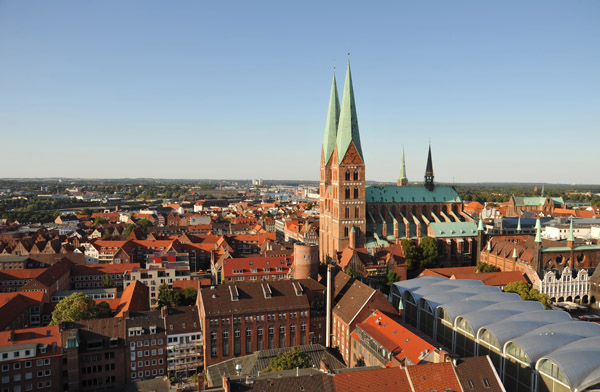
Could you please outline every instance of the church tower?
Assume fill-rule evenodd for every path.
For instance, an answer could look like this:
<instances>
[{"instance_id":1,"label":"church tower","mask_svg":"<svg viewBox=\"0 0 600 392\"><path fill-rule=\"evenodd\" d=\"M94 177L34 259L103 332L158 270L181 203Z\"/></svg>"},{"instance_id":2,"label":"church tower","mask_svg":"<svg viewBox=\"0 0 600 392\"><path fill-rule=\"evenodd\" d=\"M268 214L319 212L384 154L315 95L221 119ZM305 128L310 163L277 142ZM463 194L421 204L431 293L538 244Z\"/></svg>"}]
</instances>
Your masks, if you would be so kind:
<instances>
[{"instance_id":1,"label":"church tower","mask_svg":"<svg viewBox=\"0 0 600 392\"><path fill-rule=\"evenodd\" d=\"M403 147L402 154L402 159L401 164L400 177L397 182L398 187L399 186L407 186L408 184L408 179L406 175L405 160L405 156L404 149Z\"/></svg>"},{"instance_id":2,"label":"church tower","mask_svg":"<svg viewBox=\"0 0 600 392\"><path fill-rule=\"evenodd\" d=\"M427 163L425 174L425 186L429 191L433 191L434 187L434 175L432 161L431 149L431 145L430 143L429 147Z\"/></svg>"},{"instance_id":3,"label":"church tower","mask_svg":"<svg viewBox=\"0 0 600 392\"><path fill-rule=\"evenodd\" d=\"M334 95L333 86L330 101L330 108L326 128L323 149L323 158L321 162L321 212L320 229L321 235L320 249L321 261L337 260L337 253L343 251L350 243L350 236L353 236L353 245L357 247L365 247L366 233L365 172L365 165L362 151L349 62L348 63L342 101L333 150L328 162L327 157L329 145L332 135L331 120Z\"/></svg>"},{"instance_id":4,"label":"church tower","mask_svg":"<svg viewBox=\"0 0 600 392\"><path fill-rule=\"evenodd\" d=\"M333 160L332 156L335 148L340 109L336 79L334 73L331 89L329 105L322 148L320 171L320 203L319 260L323 262L327 260L327 256L332 252L329 248L331 240L332 214L333 205L332 196L333 191L331 181L331 164Z\"/></svg>"}]
</instances>

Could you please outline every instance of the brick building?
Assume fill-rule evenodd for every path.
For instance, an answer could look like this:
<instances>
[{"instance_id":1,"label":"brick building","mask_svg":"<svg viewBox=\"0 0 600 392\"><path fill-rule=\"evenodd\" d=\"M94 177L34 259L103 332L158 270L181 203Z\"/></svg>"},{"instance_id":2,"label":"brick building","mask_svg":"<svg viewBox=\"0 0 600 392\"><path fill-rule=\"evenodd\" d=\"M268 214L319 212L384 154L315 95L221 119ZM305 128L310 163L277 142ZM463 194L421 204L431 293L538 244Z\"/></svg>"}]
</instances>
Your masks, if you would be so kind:
<instances>
[{"instance_id":1,"label":"brick building","mask_svg":"<svg viewBox=\"0 0 600 392\"><path fill-rule=\"evenodd\" d=\"M320 230L319 234L320 260L324 262L338 259L338 254L353 243L353 248L384 247L391 243L398 243L401 238L412 238L418 241L425 236L433 236L438 239L439 252L451 262L469 260L475 255L476 227L473 217L464 213L462 200L453 187L435 185L431 151L430 145L426 165L424 185L408 185L404 162L404 152L402 156L401 177L396 185L365 186L365 163L361 145L349 63L348 64L341 108L339 104L335 76L332 86L322 150L320 170Z\"/></svg>"},{"instance_id":2,"label":"brick building","mask_svg":"<svg viewBox=\"0 0 600 392\"><path fill-rule=\"evenodd\" d=\"M126 377L129 382L166 375L166 356L167 352L166 343L167 339L166 334L164 318L158 310L153 311L125 314L126 332L126 366L128 370Z\"/></svg>"},{"instance_id":3,"label":"brick building","mask_svg":"<svg viewBox=\"0 0 600 392\"><path fill-rule=\"evenodd\" d=\"M204 367L236 356L245 355L259 350L308 344L311 336L312 319L311 311L324 305L323 295L324 287L309 279L296 281L285 280L269 282L240 282L236 284L227 284L201 289L198 298L199 313L204 345ZM316 313L322 329L323 313ZM315 318L315 327L319 325Z\"/></svg>"},{"instance_id":4,"label":"brick building","mask_svg":"<svg viewBox=\"0 0 600 392\"><path fill-rule=\"evenodd\" d=\"M37 328L21 329L0 332L0 362L1 376L0 390L4 392L23 391L51 391L64 390L62 383L62 366L63 356L61 348L61 338L58 326Z\"/></svg>"},{"instance_id":5,"label":"brick building","mask_svg":"<svg viewBox=\"0 0 600 392\"><path fill-rule=\"evenodd\" d=\"M197 373L204 363L203 358L204 355L202 333L197 306L184 306L180 307L164 309L165 314L165 326L167 338L167 371L170 376L176 376L191 375Z\"/></svg>"}]
</instances>

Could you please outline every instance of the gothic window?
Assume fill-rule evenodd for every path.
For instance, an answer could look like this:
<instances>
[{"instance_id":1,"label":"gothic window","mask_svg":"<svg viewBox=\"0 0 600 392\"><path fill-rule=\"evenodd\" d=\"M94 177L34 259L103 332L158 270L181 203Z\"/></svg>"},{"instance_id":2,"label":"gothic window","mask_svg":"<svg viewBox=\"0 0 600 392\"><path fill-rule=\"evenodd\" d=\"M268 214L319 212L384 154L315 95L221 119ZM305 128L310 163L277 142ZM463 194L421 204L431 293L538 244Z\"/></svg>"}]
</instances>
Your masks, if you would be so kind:
<instances>
[{"instance_id":1,"label":"gothic window","mask_svg":"<svg viewBox=\"0 0 600 392\"><path fill-rule=\"evenodd\" d=\"M347 186L345 189L345 199L349 199L350 197L350 190Z\"/></svg>"},{"instance_id":2,"label":"gothic window","mask_svg":"<svg viewBox=\"0 0 600 392\"><path fill-rule=\"evenodd\" d=\"M344 227L344 237L348 237L348 227Z\"/></svg>"},{"instance_id":3,"label":"gothic window","mask_svg":"<svg viewBox=\"0 0 600 392\"><path fill-rule=\"evenodd\" d=\"M349 218L350 213L350 209L349 207L345 207L345 218Z\"/></svg>"},{"instance_id":4,"label":"gothic window","mask_svg":"<svg viewBox=\"0 0 600 392\"><path fill-rule=\"evenodd\" d=\"M355 206L355 211L354 216L355 218L359 218L360 216L360 208L359 206Z\"/></svg>"},{"instance_id":5,"label":"gothic window","mask_svg":"<svg viewBox=\"0 0 600 392\"><path fill-rule=\"evenodd\" d=\"M359 198L359 194L358 187L355 187L354 190L354 199L358 199Z\"/></svg>"},{"instance_id":6,"label":"gothic window","mask_svg":"<svg viewBox=\"0 0 600 392\"><path fill-rule=\"evenodd\" d=\"M355 170L354 173L354 179L356 182L359 178L359 175L357 170Z\"/></svg>"},{"instance_id":7,"label":"gothic window","mask_svg":"<svg viewBox=\"0 0 600 392\"><path fill-rule=\"evenodd\" d=\"M350 171L348 170L346 170L345 175L345 180L348 181L350 180Z\"/></svg>"}]
</instances>

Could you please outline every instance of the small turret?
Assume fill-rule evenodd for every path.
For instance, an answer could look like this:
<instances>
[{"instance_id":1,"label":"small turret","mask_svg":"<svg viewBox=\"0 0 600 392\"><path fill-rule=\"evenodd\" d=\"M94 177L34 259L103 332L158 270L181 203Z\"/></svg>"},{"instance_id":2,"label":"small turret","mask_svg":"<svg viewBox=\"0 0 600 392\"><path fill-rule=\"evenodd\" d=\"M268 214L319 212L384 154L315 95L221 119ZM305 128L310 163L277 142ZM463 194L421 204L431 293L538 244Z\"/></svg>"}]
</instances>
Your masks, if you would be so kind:
<instances>
[{"instance_id":1,"label":"small turret","mask_svg":"<svg viewBox=\"0 0 600 392\"><path fill-rule=\"evenodd\" d=\"M517 229L517 233L521 233L522 230L521 225L521 220L519 215Z\"/></svg>"},{"instance_id":2,"label":"small turret","mask_svg":"<svg viewBox=\"0 0 600 392\"><path fill-rule=\"evenodd\" d=\"M425 186L429 191L433 191L434 187L434 175L432 162L431 145L430 143L428 153L427 164L425 174Z\"/></svg>"}]
</instances>

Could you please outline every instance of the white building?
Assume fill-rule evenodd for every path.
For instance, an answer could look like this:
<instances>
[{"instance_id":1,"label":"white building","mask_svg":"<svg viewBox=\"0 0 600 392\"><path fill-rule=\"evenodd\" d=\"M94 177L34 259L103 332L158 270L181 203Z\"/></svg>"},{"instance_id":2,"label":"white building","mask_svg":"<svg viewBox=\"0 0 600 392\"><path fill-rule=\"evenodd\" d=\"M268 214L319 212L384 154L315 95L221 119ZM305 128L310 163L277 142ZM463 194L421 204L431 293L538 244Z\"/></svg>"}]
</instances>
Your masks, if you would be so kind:
<instances>
[{"instance_id":1,"label":"white building","mask_svg":"<svg viewBox=\"0 0 600 392\"><path fill-rule=\"evenodd\" d=\"M557 271L549 271L543 272L543 279L533 283L533 287L543 294L547 294L553 302L575 302L579 301L583 304L587 304L590 287L590 275L586 269L573 270L566 266L561 272Z\"/></svg>"}]
</instances>

